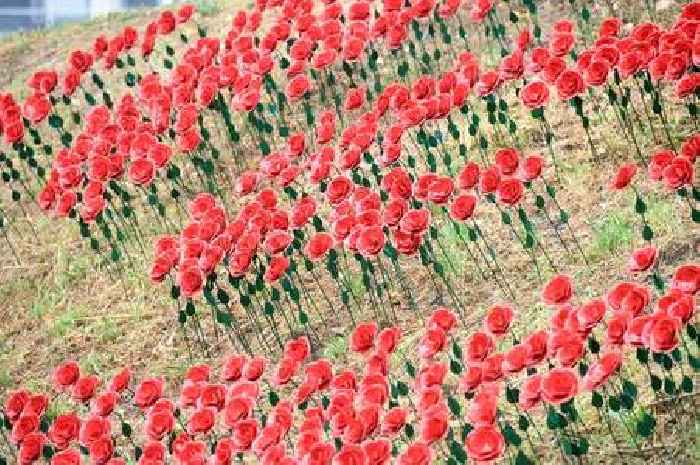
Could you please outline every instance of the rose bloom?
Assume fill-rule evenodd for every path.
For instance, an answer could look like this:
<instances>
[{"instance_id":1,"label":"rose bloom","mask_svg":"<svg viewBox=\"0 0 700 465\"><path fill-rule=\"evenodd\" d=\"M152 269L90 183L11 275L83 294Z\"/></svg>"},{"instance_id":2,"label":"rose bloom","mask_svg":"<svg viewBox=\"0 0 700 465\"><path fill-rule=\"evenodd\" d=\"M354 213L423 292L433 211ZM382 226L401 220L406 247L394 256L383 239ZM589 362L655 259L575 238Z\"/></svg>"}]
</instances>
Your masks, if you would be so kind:
<instances>
[{"instance_id":1,"label":"rose bloom","mask_svg":"<svg viewBox=\"0 0 700 465\"><path fill-rule=\"evenodd\" d=\"M575 370L568 368L554 368L542 377L541 392L543 400L551 404L562 404L573 398L578 392L579 384L579 380Z\"/></svg>"},{"instance_id":2,"label":"rose bloom","mask_svg":"<svg viewBox=\"0 0 700 465\"><path fill-rule=\"evenodd\" d=\"M631 182L636 173L637 169L636 165L632 163L628 163L621 166L618 170L615 175L612 179L610 183L610 188L614 190L621 190L627 187Z\"/></svg>"},{"instance_id":3,"label":"rose bloom","mask_svg":"<svg viewBox=\"0 0 700 465\"><path fill-rule=\"evenodd\" d=\"M647 271L655 265L658 255L658 250L653 246L647 246L635 250L630 257L628 264L628 270L633 273Z\"/></svg>"}]
</instances>

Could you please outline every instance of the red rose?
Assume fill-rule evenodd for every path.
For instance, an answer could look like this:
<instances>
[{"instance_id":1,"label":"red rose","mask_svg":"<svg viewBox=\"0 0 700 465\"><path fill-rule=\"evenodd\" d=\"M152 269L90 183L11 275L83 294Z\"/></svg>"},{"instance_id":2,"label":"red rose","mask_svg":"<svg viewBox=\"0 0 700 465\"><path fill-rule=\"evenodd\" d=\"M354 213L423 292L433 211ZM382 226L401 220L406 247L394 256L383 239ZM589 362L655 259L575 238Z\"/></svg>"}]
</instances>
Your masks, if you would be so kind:
<instances>
[{"instance_id":1,"label":"red rose","mask_svg":"<svg viewBox=\"0 0 700 465\"><path fill-rule=\"evenodd\" d=\"M461 194L454 198L449 207L450 216L455 220L461 221L465 221L473 216L478 197L472 194Z\"/></svg>"},{"instance_id":2,"label":"red rose","mask_svg":"<svg viewBox=\"0 0 700 465\"><path fill-rule=\"evenodd\" d=\"M348 197L351 193L353 189L353 182L345 176L337 176L328 183L326 191L326 196L329 202L333 205L337 205Z\"/></svg>"},{"instance_id":3,"label":"red rose","mask_svg":"<svg viewBox=\"0 0 700 465\"><path fill-rule=\"evenodd\" d=\"M201 140L201 136L199 132L196 128L192 127L192 128L178 134L176 138L176 143L179 149L184 152L191 152L195 150L199 147Z\"/></svg>"},{"instance_id":4,"label":"red rose","mask_svg":"<svg viewBox=\"0 0 700 465\"><path fill-rule=\"evenodd\" d=\"M230 428L233 428L238 421L248 418L251 414L253 410L255 401L249 397L241 395L242 396L231 397L228 401L224 411L224 424Z\"/></svg>"},{"instance_id":5,"label":"red rose","mask_svg":"<svg viewBox=\"0 0 700 465\"><path fill-rule=\"evenodd\" d=\"M492 70L491 71L487 71L481 74L478 81L475 86L475 90L476 94L480 97L484 97L494 92L501 82L499 72Z\"/></svg>"},{"instance_id":6,"label":"red rose","mask_svg":"<svg viewBox=\"0 0 700 465\"><path fill-rule=\"evenodd\" d=\"M366 90L363 86L358 88L353 88L348 91L345 102L344 107L346 111L350 111L356 109L360 107L364 104L365 100Z\"/></svg>"},{"instance_id":7,"label":"red rose","mask_svg":"<svg viewBox=\"0 0 700 465\"><path fill-rule=\"evenodd\" d=\"M79 433L79 441L82 446L88 447L95 441L105 436L110 434L111 426L109 419L92 415L87 420L82 423Z\"/></svg>"},{"instance_id":8,"label":"red rose","mask_svg":"<svg viewBox=\"0 0 700 465\"><path fill-rule=\"evenodd\" d=\"M195 12L195 6L191 4L185 4L178 9L176 13L178 23L184 23L188 21Z\"/></svg>"},{"instance_id":9,"label":"red rose","mask_svg":"<svg viewBox=\"0 0 700 465\"><path fill-rule=\"evenodd\" d=\"M432 461L433 457L433 453L429 446L421 442L414 442L406 447L406 449L397 457L397 465L429 465Z\"/></svg>"},{"instance_id":10,"label":"red rose","mask_svg":"<svg viewBox=\"0 0 700 465\"><path fill-rule=\"evenodd\" d=\"M243 366L244 366L247 358L243 355L232 355L225 360L221 375L222 380L231 382L233 381L237 381L241 378Z\"/></svg>"},{"instance_id":11,"label":"red rose","mask_svg":"<svg viewBox=\"0 0 700 465\"><path fill-rule=\"evenodd\" d=\"M627 187L631 182L635 175L637 170L637 166L633 163L629 163L621 166L613 178L610 183L610 188L616 190L621 190Z\"/></svg>"},{"instance_id":12,"label":"red rose","mask_svg":"<svg viewBox=\"0 0 700 465\"><path fill-rule=\"evenodd\" d=\"M420 357L427 358L431 358L444 349L445 345L447 341L446 336L443 330L438 328L433 328L427 330L421 339L418 346L418 353Z\"/></svg>"},{"instance_id":13,"label":"red rose","mask_svg":"<svg viewBox=\"0 0 700 465\"><path fill-rule=\"evenodd\" d=\"M674 273L671 285L671 289L678 291L685 294L695 294L700 288L700 265L690 264L688 265L683 265L676 269Z\"/></svg>"},{"instance_id":14,"label":"red rose","mask_svg":"<svg viewBox=\"0 0 700 465\"><path fill-rule=\"evenodd\" d=\"M173 413L168 410L158 410L156 411L152 411L146 416L146 420L144 424L144 428L146 433L150 439L157 441L161 440L172 431L175 423L175 419Z\"/></svg>"},{"instance_id":15,"label":"red rose","mask_svg":"<svg viewBox=\"0 0 700 465\"><path fill-rule=\"evenodd\" d=\"M92 463L98 465L102 465L108 462L112 457L114 450L114 445L112 439L106 436L103 436L90 444L89 449L89 455Z\"/></svg>"},{"instance_id":16,"label":"red rose","mask_svg":"<svg viewBox=\"0 0 700 465\"><path fill-rule=\"evenodd\" d=\"M144 380L135 388L134 399L134 404L144 410L148 407L152 406L157 400L163 396L163 391L164 383L162 379L158 378L149 378Z\"/></svg>"},{"instance_id":17,"label":"red rose","mask_svg":"<svg viewBox=\"0 0 700 465\"><path fill-rule=\"evenodd\" d=\"M503 354L496 353L487 357L483 360L482 367L482 381L489 383L499 381L503 376L503 371L502 367L504 358Z\"/></svg>"},{"instance_id":18,"label":"red rose","mask_svg":"<svg viewBox=\"0 0 700 465\"><path fill-rule=\"evenodd\" d=\"M500 172L497 167L493 166L488 168L482 172L479 181L479 188L482 193L492 193L496 191L500 182Z\"/></svg>"},{"instance_id":19,"label":"red rose","mask_svg":"<svg viewBox=\"0 0 700 465\"><path fill-rule=\"evenodd\" d=\"M512 175L518 169L520 154L518 150L514 148L503 148L496 151L495 156L495 162L502 175Z\"/></svg>"},{"instance_id":20,"label":"red rose","mask_svg":"<svg viewBox=\"0 0 700 465\"><path fill-rule=\"evenodd\" d=\"M617 352L608 352L600 357L600 359L589 368L583 380L583 384L586 390L593 391L603 384L618 370L622 363L622 355Z\"/></svg>"},{"instance_id":21,"label":"red rose","mask_svg":"<svg viewBox=\"0 0 700 465\"><path fill-rule=\"evenodd\" d=\"M458 178L458 184L460 188L467 190L473 188L477 184L479 180L480 170L479 165L473 162L468 162L463 168L460 172Z\"/></svg>"},{"instance_id":22,"label":"red rose","mask_svg":"<svg viewBox=\"0 0 700 465\"><path fill-rule=\"evenodd\" d=\"M689 159L693 164L700 155L700 134L695 134L687 139L683 144L681 148L681 154L685 157Z\"/></svg>"},{"instance_id":23,"label":"red rose","mask_svg":"<svg viewBox=\"0 0 700 465\"><path fill-rule=\"evenodd\" d=\"M522 197L524 190L522 183L518 179L510 177L512 178L504 178L499 182L497 190L497 197L500 202L508 206L513 206L517 204Z\"/></svg>"},{"instance_id":24,"label":"red rose","mask_svg":"<svg viewBox=\"0 0 700 465\"><path fill-rule=\"evenodd\" d=\"M639 70L642 65L642 58L640 52L636 50L634 50L627 53L622 54L619 59L617 66L621 79L626 79L635 74Z\"/></svg>"},{"instance_id":25,"label":"red rose","mask_svg":"<svg viewBox=\"0 0 700 465\"><path fill-rule=\"evenodd\" d=\"M54 386L59 389L64 389L74 384L80 378L80 370L77 362L71 361L67 361L57 367L54 371L53 378Z\"/></svg>"},{"instance_id":26,"label":"red rose","mask_svg":"<svg viewBox=\"0 0 700 465\"><path fill-rule=\"evenodd\" d=\"M39 459L42 454L43 448L47 441L46 436L42 433L37 432L35 433L31 433L24 437L24 438L18 452L18 459L19 465L30 465Z\"/></svg>"},{"instance_id":27,"label":"red rose","mask_svg":"<svg viewBox=\"0 0 700 465\"><path fill-rule=\"evenodd\" d=\"M166 35L170 33L175 29L177 20L174 13L168 10L161 13L157 20L157 27L158 33L162 35Z\"/></svg>"},{"instance_id":28,"label":"red rose","mask_svg":"<svg viewBox=\"0 0 700 465\"><path fill-rule=\"evenodd\" d=\"M35 124L39 123L47 117L52 107L50 102L44 94L35 94L28 97L25 101L23 107L23 116L32 123Z\"/></svg>"},{"instance_id":29,"label":"red rose","mask_svg":"<svg viewBox=\"0 0 700 465\"><path fill-rule=\"evenodd\" d=\"M654 352L669 352L675 349L679 343L679 334L681 330L681 324L680 320L674 317L660 315L652 321L649 328L643 331L648 332L648 339L647 344L648 348Z\"/></svg>"},{"instance_id":30,"label":"red rose","mask_svg":"<svg viewBox=\"0 0 700 465\"><path fill-rule=\"evenodd\" d=\"M353 352L364 353L373 348L378 328L376 323L372 322L358 324L351 335L350 343L350 347Z\"/></svg>"},{"instance_id":31,"label":"red rose","mask_svg":"<svg viewBox=\"0 0 700 465\"><path fill-rule=\"evenodd\" d=\"M128 172L129 179L136 184L144 186L148 185L153 181L155 173L155 166L151 160L144 158L133 161L130 165Z\"/></svg>"},{"instance_id":32,"label":"red rose","mask_svg":"<svg viewBox=\"0 0 700 465\"><path fill-rule=\"evenodd\" d=\"M288 99L292 101L298 100L300 98L310 90L310 82L308 78L303 74L299 74L291 79L287 85L285 93Z\"/></svg>"},{"instance_id":33,"label":"red rose","mask_svg":"<svg viewBox=\"0 0 700 465\"><path fill-rule=\"evenodd\" d=\"M48 437L58 449L64 449L68 447L72 441L77 439L80 429L80 420L75 414L71 413L57 416L48 431Z\"/></svg>"},{"instance_id":34,"label":"red rose","mask_svg":"<svg viewBox=\"0 0 700 465\"><path fill-rule=\"evenodd\" d=\"M607 343L611 345L622 345L624 342L624 337L628 326L629 316L625 314L614 316L607 321L606 336L605 338Z\"/></svg>"},{"instance_id":35,"label":"red rose","mask_svg":"<svg viewBox=\"0 0 700 465\"><path fill-rule=\"evenodd\" d=\"M10 441L16 444L20 444L28 434L38 431L40 420L38 415L31 413L24 413L13 423L10 435Z\"/></svg>"},{"instance_id":36,"label":"red rose","mask_svg":"<svg viewBox=\"0 0 700 465\"><path fill-rule=\"evenodd\" d=\"M653 180L658 181L662 180L665 167L669 165L675 156L675 152L671 150L663 150L657 152L653 154L649 162L648 169L648 173L649 177Z\"/></svg>"},{"instance_id":37,"label":"red rose","mask_svg":"<svg viewBox=\"0 0 700 465\"><path fill-rule=\"evenodd\" d=\"M465 441L466 451L470 458L479 462L484 462L494 460L500 458L503 454L505 447L505 441L500 431L495 426L487 425L479 426L469 432Z\"/></svg>"},{"instance_id":38,"label":"red rose","mask_svg":"<svg viewBox=\"0 0 700 465\"><path fill-rule=\"evenodd\" d=\"M201 408L192 413L187 423L187 431L190 435L205 434L209 432L214 425L216 418L216 410L212 408Z\"/></svg>"},{"instance_id":39,"label":"red rose","mask_svg":"<svg viewBox=\"0 0 700 465\"><path fill-rule=\"evenodd\" d=\"M579 379L574 370L569 368L554 368L542 377L541 392L543 400L551 404L560 404L566 402L575 396L578 392Z\"/></svg>"},{"instance_id":40,"label":"red rose","mask_svg":"<svg viewBox=\"0 0 700 465\"><path fill-rule=\"evenodd\" d=\"M656 262L658 255L658 250L653 246L647 246L635 250L630 257L628 264L628 270L631 272L641 272L646 271L653 267Z\"/></svg>"},{"instance_id":41,"label":"red rose","mask_svg":"<svg viewBox=\"0 0 700 465\"><path fill-rule=\"evenodd\" d=\"M537 154L533 154L525 158L524 162L520 165L519 174L519 178L524 182L532 181L537 178L541 175L544 163L544 159L541 155Z\"/></svg>"},{"instance_id":42,"label":"red rose","mask_svg":"<svg viewBox=\"0 0 700 465\"><path fill-rule=\"evenodd\" d=\"M496 394L487 389L482 389L473 398L469 409L467 417L470 423L475 426L490 425L494 423L496 418L498 407L498 399Z\"/></svg>"},{"instance_id":43,"label":"red rose","mask_svg":"<svg viewBox=\"0 0 700 465\"><path fill-rule=\"evenodd\" d=\"M561 72L557 79L555 84L557 88L559 98L562 100L569 100L585 90L585 84L581 75L578 71L570 69Z\"/></svg>"},{"instance_id":44,"label":"red rose","mask_svg":"<svg viewBox=\"0 0 700 465\"><path fill-rule=\"evenodd\" d=\"M371 258L377 255L384 247L386 239L383 230L381 226L371 226L362 228L357 239L357 249L363 256ZM402 221L405 219L405 215Z\"/></svg>"},{"instance_id":45,"label":"red rose","mask_svg":"<svg viewBox=\"0 0 700 465\"><path fill-rule=\"evenodd\" d=\"M104 417L109 416L112 412L115 406L118 401L118 397L116 393L112 391L108 391L99 395L93 400L92 405L92 413Z\"/></svg>"},{"instance_id":46,"label":"red rose","mask_svg":"<svg viewBox=\"0 0 700 465\"><path fill-rule=\"evenodd\" d=\"M383 354L389 354L393 353L401 337L401 329L398 327L390 327L382 330L379 334L376 341L377 351Z\"/></svg>"},{"instance_id":47,"label":"red rose","mask_svg":"<svg viewBox=\"0 0 700 465\"><path fill-rule=\"evenodd\" d=\"M51 458L50 465L82 465L81 453L73 449L68 449L54 454Z\"/></svg>"},{"instance_id":48,"label":"red rose","mask_svg":"<svg viewBox=\"0 0 700 465\"><path fill-rule=\"evenodd\" d=\"M94 396L96 389L100 382L99 378L94 375L79 378L72 387L71 396L75 399L81 402L86 402Z\"/></svg>"},{"instance_id":49,"label":"red rose","mask_svg":"<svg viewBox=\"0 0 700 465\"><path fill-rule=\"evenodd\" d=\"M431 408L421 419L420 426L420 440L428 444L431 444L442 439L446 436L448 429L448 416L446 411L438 406Z\"/></svg>"},{"instance_id":50,"label":"red rose","mask_svg":"<svg viewBox=\"0 0 700 465\"><path fill-rule=\"evenodd\" d=\"M278 386L282 386L288 383L295 374L299 366L299 362L291 357L286 356L280 360L277 365L274 372L272 381L274 385Z\"/></svg>"},{"instance_id":51,"label":"red rose","mask_svg":"<svg viewBox=\"0 0 700 465\"><path fill-rule=\"evenodd\" d=\"M309 341L306 336L300 336L299 338L292 340L286 342L284 348L284 355L291 358L296 361L302 363L311 354L311 349Z\"/></svg>"},{"instance_id":52,"label":"red rose","mask_svg":"<svg viewBox=\"0 0 700 465\"><path fill-rule=\"evenodd\" d=\"M195 266L189 266L179 271L178 274L177 281L184 297L192 297L198 294L202 290L203 280L202 272Z\"/></svg>"},{"instance_id":53,"label":"red rose","mask_svg":"<svg viewBox=\"0 0 700 465\"><path fill-rule=\"evenodd\" d=\"M401 407L394 407L386 412L382 419L381 432L384 435L396 435L401 431L406 423L407 415L406 409Z\"/></svg>"},{"instance_id":54,"label":"red rose","mask_svg":"<svg viewBox=\"0 0 700 465\"><path fill-rule=\"evenodd\" d=\"M502 336L507 332L512 322L514 314L513 310L510 306L502 305L495 305L489 309L484 320L484 328L491 334L495 336Z\"/></svg>"},{"instance_id":55,"label":"red rose","mask_svg":"<svg viewBox=\"0 0 700 465\"><path fill-rule=\"evenodd\" d=\"M598 33L598 37L614 37L618 35L620 27L622 22L619 18L613 17L609 17L602 20L599 26Z\"/></svg>"},{"instance_id":56,"label":"red rose","mask_svg":"<svg viewBox=\"0 0 700 465\"><path fill-rule=\"evenodd\" d=\"M482 331L478 331L468 336L466 343L466 360L472 363L482 362L491 352L494 348L494 343L492 337L488 334Z\"/></svg>"},{"instance_id":57,"label":"red rose","mask_svg":"<svg viewBox=\"0 0 700 465\"><path fill-rule=\"evenodd\" d=\"M606 83L608 78L608 74L610 69L608 62L601 60L594 60L585 70L584 75L586 84L593 86L600 86Z\"/></svg>"},{"instance_id":58,"label":"red rose","mask_svg":"<svg viewBox=\"0 0 700 465\"><path fill-rule=\"evenodd\" d=\"M11 393L10 394L5 401L4 412L11 422L16 421L19 417L28 403L30 398L30 393L25 390L18 390Z\"/></svg>"},{"instance_id":59,"label":"red rose","mask_svg":"<svg viewBox=\"0 0 700 465\"><path fill-rule=\"evenodd\" d=\"M541 391L542 375L536 374L525 378L520 390L518 402L519 406L524 410L527 411L537 406L541 401Z\"/></svg>"},{"instance_id":60,"label":"red rose","mask_svg":"<svg viewBox=\"0 0 700 465\"><path fill-rule=\"evenodd\" d=\"M565 275L557 275L550 280L542 291L542 298L545 303L549 305L558 305L567 303L571 299L573 292L573 285L570 277Z\"/></svg>"},{"instance_id":61,"label":"red rose","mask_svg":"<svg viewBox=\"0 0 700 465\"><path fill-rule=\"evenodd\" d=\"M236 452L244 452L249 450L258 433L259 426L257 420L251 419L239 420L234 426L233 425L231 438Z\"/></svg>"},{"instance_id":62,"label":"red rose","mask_svg":"<svg viewBox=\"0 0 700 465\"><path fill-rule=\"evenodd\" d=\"M581 306L575 314L578 324L587 330L591 330L605 317L606 307L605 301L601 299L594 299Z\"/></svg>"},{"instance_id":63,"label":"red rose","mask_svg":"<svg viewBox=\"0 0 700 465\"><path fill-rule=\"evenodd\" d=\"M427 323L428 328L432 328L439 329L446 333L447 333L453 329L457 323L457 316L453 311L445 307L438 307L431 315Z\"/></svg>"},{"instance_id":64,"label":"red rose","mask_svg":"<svg viewBox=\"0 0 700 465\"><path fill-rule=\"evenodd\" d=\"M562 58L558 57L549 57L549 55L544 63L541 74L542 78L546 83L551 84L555 84L560 76L566 69L567 64Z\"/></svg>"},{"instance_id":65,"label":"red rose","mask_svg":"<svg viewBox=\"0 0 700 465\"><path fill-rule=\"evenodd\" d=\"M562 57L568 53L573 49L575 38L573 34L566 32L562 33L555 33L550 40L550 50L554 56L558 57Z\"/></svg>"},{"instance_id":66,"label":"red rose","mask_svg":"<svg viewBox=\"0 0 700 465\"><path fill-rule=\"evenodd\" d=\"M694 176L694 168L692 163L688 158L681 156L676 156L669 164L664 167L662 174L662 179L666 187L670 189L677 189L685 185L692 185Z\"/></svg>"},{"instance_id":67,"label":"red rose","mask_svg":"<svg viewBox=\"0 0 700 465\"><path fill-rule=\"evenodd\" d=\"M353 444L346 444L333 456L332 465L366 465L367 461L367 458L363 449L359 445Z\"/></svg>"},{"instance_id":68,"label":"red rose","mask_svg":"<svg viewBox=\"0 0 700 465\"><path fill-rule=\"evenodd\" d=\"M323 258L333 246L334 242L333 238L330 234L323 232L317 233L310 238L304 249L304 253L311 261L317 261Z\"/></svg>"},{"instance_id":69,"label":"red rose","mask_svg":"<svg viewBox=\"0 0 700 465\"><path fill-rule=\"evenodd\" d=\"M265 358L261 356L256 356L247 361L248 362L244 365L242 373L243 377L249 381L255 381L259 379L262 375L264 371L267 362Z\"/></svg>"},{"instance_id":70,"label":"red rose","mask_svg":"<svg viewBox=\"0 0 700 465\"><path fill-rule=\"evenodd\" d=\"M367 465L387 465L391 459L392 446L390 441L383 438L367 441L366 441L361 445L367 458Z\"/></svg>"},{"instance_id":71,"label":"red rose","mask_svg":"<svg viewBox=\"0 0 700 465\"><path fill-rule=\"evenodd\" d=\"M432 182L431 182L428 188L428 192L427 199L439 205L446 203L454 190L454 183L450 177L439 177Z\"/></svg>"}]
</instances>

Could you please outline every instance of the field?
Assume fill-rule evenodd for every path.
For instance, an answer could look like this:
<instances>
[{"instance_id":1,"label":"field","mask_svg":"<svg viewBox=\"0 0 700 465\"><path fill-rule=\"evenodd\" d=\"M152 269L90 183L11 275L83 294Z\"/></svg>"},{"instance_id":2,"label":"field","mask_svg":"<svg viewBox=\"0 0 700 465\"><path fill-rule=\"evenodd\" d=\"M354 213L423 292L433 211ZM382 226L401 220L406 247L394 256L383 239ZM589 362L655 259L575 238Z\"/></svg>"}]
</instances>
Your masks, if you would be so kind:
<instances>
[{"instance_id":1,"label":"field","mask_svg":"<svg viewBox=\"0 0 700 465\"><path fill-rule=\"evenodd\" d=\"M539 292L556 274L571 276L579 302L604 296L616 283L632 279L660 295L672 284L677 267L698 261L700 254L697 160L693 160L691 181L682 187L685 196L648 179L645 165L651 155L672 145L677 149L697 132L697 118L689 109L697 100L697 91L684 101L675 97L673 85L647 88L643 72L622 83L629 96L624 107L593 86L581 95L582 115L576 115L576 103L559 101L553 86L545 119L521 103L523 87L496 92L494 100L471 93L469 112L454 109L448 125L438 122L402 145L402 153L418 158L418 172L438 172L455 179L465 159L481 161L503 147L516 146L523 155L539 152L546 159L543 178L526 184L523 201L510 209L496 201L480 200L478 222L455 226L439 202L429 208L433 222L426 234L428 261L416 255L395 260L385 248L375 263L382 269L367 272L361 258L349 265L343 251L340 277L333 276L322 262L302 261L302 250L293 251L305 273L289 274L290 287L302 288L301 298L275 284L255 291L255 276L235 283L220 272L215 303L196 296L196 314L187 308L187 298L172 299L170 278L157 285L149 278L155 257L151 245L158 234L179 234L186 224L181 215L186 202L167 196L169 188L179 187L189 200L199 191L210 190L232 219L250 199L233 191L244 170L258 167L269 142L273 153L286 143L274 118L313 137L323 108L333 108L333 97L347 95L361 74L371 92L375 82L414 82L422 75L439 75L450 67L465 46L481 60L482 69L497 67L525 21L536 20L545 38L559 19L571 18L579 35L576 51L592 46L602 17L617 15L625 22L619 35L629 34L635 24L650 20L670 29L684 2L614 2L538 1L537 15L527 14L527 2L510 1L497 8L505 25L508 10L522 21L507 24L508 34L474 32L470 42L457 36L455 23L449 26L452 45L425 30L415 43L428 59L422 63L402 47L400 55L378 47L373 69L362 61L349 72L338 66L331 84L325 73L313 74L316 90L283 110L250 111L253 120L236 111L231 124L240 130L240 139L232 143L229 123L214 102L198 125L211 133L204 145L217 149L212 176L178 150L172 159L180 165L185 181L181 186L162 175L154 203L145 188L131 189L137 216L134 233L124 242L119 265L111 264L109 252L95 253L76 221L47 214L25 193L19 202L0 184L0 214L7 219L0 240L0 396L21 385L33 391L50 390L52 369L66 360L78 360L82 371L108 378L118 367L129 366L135 373L164 375L173 382L182 381L191 365L210 362L215 367L225 355L250 343L254 352L279 360L284 340L305 334L310 336L312 358L329 358L334 365L361 371L366 361L351 350L350 332L359 321L373 321L402 328L403 335L390 360L399 367L408 359L419 365L415 352L432 311L443 304L460 313L460 338L479 329L489 307L508 300L517 312L513 326L521 336L549 324L552 313ZM115 35L127 25L142 27L162 14L160 10L136 10L83 23L10 36L0 40L0 87L20 101L31 95L26 83L37 68L63 68L70 51L88 47L99 34ZM186 45L176 35L183 33L191 43L199 33L223 39L237 9L253 6L222 1L199 1L194 21L182 25L168 40L173 52L158 44L148 64L139 60L128 70L144 74L154 70L167 75L166 61L181 59ZM634 422L666 401L676 406L670 413L658 413L658 422L683 412L689 441L697 442L697 372L680 362L675 376L690 379L691 412L658 392L641 387L648 383L641 359L624 363L619 377L640 387L634 411L620 422ZM86 81L79 92L97 95L106 90L116 102L124 90L125 70L100 71L104 86ZM652 244L660 252L649 272L631 277L628 267L633 250ZM91 105L79 97L60 111L65 130L77 135L81 126L70 121L73 113L85 117ZM610 183L622 165L632 162L640 164L632 187L611 190ZM336 205L323 204L327 190L311 183L300 190L319 194L319 217L328 218ZM59 149L61 138L43 121L43 143ZM606 450L607 431L590 432L590 442ZM344 125L361 113L338 111L339 137ZM683 353L691 365L698 352L691 340ZM595 408L578 406L587 421L595 421ZM666 438L659 432L661 444L679 441L673 428ZM230 318L245 320L233 339ZM275 126L272 134L256 126L267 118ZM234 298L247 284L249 305ZM37 196L41 185L32 177L28 191ZM51 155L39 153L42 165L51 168ZM304 241L315 234L310 222L301 236ZM607 86L624 99L621 83ZM692 464L692 445L680 452ZM283 295L278 301L268 296L273 287ZM108 242L94 226L90 236ZM315 121L310 124L306 105L312 105ZM499 340L501 351L510 346L511 338ZM274 70L277 83L287 80L279 69ZM278 318L261 313L267 303ZM519 464L519 448L507 458ZM405 72L395 70L408 62L414 67ZM477 229L480 240L464 240ZM362 179L372 177L368 161ZM611 451L601 463L616 461ZM696 317L683 323L697 327ZM451 449L444 458L460 456ZM654 98L664 106L657 113ZM123 217L112 224L128 225ZM691 63L686 73L698 72ZM263 18L262 30L271 27Z\"/></svg>"}]
</instances>

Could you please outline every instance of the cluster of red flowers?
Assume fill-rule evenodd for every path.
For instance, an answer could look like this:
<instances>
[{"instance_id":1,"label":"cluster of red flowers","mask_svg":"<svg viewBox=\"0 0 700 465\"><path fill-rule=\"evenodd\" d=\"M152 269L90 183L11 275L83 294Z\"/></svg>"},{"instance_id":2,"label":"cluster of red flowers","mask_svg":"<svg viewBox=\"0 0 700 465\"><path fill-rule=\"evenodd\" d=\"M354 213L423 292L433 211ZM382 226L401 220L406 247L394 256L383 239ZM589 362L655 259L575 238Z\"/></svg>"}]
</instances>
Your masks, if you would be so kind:
<instances>
[{"instance_id":1,"label":"cluster of red flowers","mask_svg":"<svg viewBox=\"0 0 700 465\"><path fill-rule=\"evenodd\" d=\"M617 284L603 297L576 304L573 281L566 275L556 275L543 288L540 299L554 310L547 328L530 332L506 350L498 351L513 330L516 312L510 305L493 305L483 317L483 328L463 338L455 312L440 307L431 314L416 347L418 366L406 359L406 376L394 369L402 330L396 326L379 329L375 322L359 323L348 339L349 348L362 360L356 367L334 367L330 360L315 357L305 335L288 341L278 362L272 364L262 356L230 355L223 360L217 381L206 364L190 367L176 397L168 398L163 378L146 378L134 385L130 371L124 368L107 382L94 375L83 374L76 362L64 362L52 375L55 392L50 402L48 395L19 390L9 393L2 411L10 427L10 442L17 451L18 463L29 465L44 457L50 457L52 465L82 464L82 454L88 455L92 464L124 464L133 454L140 465L173 461L185 465L209 463L227 465L237 456L252 454L263 464L345 465L350 464L384 465L393 460L400 465L427 464L447 453L442 443L462 431L464 453L479 464L500 458L507 445L503 431L512 430L504 413L503 391L519 385L518 408L531 414L570 402L585 391L595 391L613 381L630 349L644 347L659 355L678 349L682 329L693 319L696 308L695 296L700 289L700 265L690 264L676 268L668 292L656 301L652 314L652 291L634 281ZM48 405L58 399L70 401L71 407L45 422ZM631 258L641 268L649 268L649 255L640 251ZM604 340L601 354L589 343L602 333ZM588 338L592 361L579 370L588 357L585 342ZM461 416L462 402L458 393L466 394L466 414ZM605 329L597 331L603 321Z\"/></svg>"}]
</instances>

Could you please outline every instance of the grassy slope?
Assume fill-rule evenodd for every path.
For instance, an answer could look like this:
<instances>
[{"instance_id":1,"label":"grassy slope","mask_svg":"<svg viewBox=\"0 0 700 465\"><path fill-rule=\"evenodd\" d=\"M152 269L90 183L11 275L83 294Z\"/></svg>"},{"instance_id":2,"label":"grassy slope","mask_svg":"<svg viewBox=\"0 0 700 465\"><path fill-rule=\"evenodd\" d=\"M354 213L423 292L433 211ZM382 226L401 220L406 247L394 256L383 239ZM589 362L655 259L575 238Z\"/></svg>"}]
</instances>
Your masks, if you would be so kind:
<instances>
[{"instance_id":1,"label":"grassy slope","mask_svg":"<svg viewBox=\"0 0 700 465\"><path fill-rule=\"evenodd\" d=\"M0 266L0 320L2 324L0 339L0 391L21 382L29 385L42 383L51 367L68 357L79 358L86 367L99 373L123 363L163 373L180 373L189 358L177 326L175 313L164 289L152 287L145 274L150 257L142 257L141 269L136 269L128 275L126 288L105 273L94 270L92 253L83 249L74 226L47 218L31 207L29 214L36 236L26 221L17 223L24 237L14 243L22 259L20 265L7 258ZM641 243L638 221L633 216L631 195L611 195L603 189L614 165L633 158L622 140L602 123L603 131L596 135L603 163L593 170L584 136L570 117L567 121L554 121L559 138L557 143L564 185L559 188L562 203L571 213L576 231L593 263L590 268L578 267L575 276L584 296L625 277L622 272L628 251ZM28 74L39 63L59 67L73 46L87 46L97 34L118 31L123 25L136 22L144 25L143 12L132 12L51 30L13 36L0 43L0 62L6 63L9 72L0 77L0 88L20 89ZM649 219L670 264L677 264L698 253L687 211L672 198L659 196L649 199ZM510 277L521 299L517 304L532 326L546 318L532 290L540 285L529 275L511 272ZM469 289L467 304L475 309L475 316L496 299L492 285L467 275ZM509 269L528 268L522 253L510 253L516 246L504 242L497 244L501 257L509 256ZM342 336L330 336L322 349L327 356L345 357L345 342ZM202 21L211 27L222 26L230 16L230 11L212 8ZM539 136L534 129L523 126L521 132L523 141L537 140ZM501 227L496 217L490 223L484 221L485 229L495 236ZM409 314L402 314L408 325L419 326ZM426 309L435 296L425 295L422 304ZM549 243L557 255L561 253L555 241ZM665 265L663 272L669 272L673 266ZM146 11L146 17L154 16L154 12ZM518 121L529 121L525 114ZM406 339L416 340L414 333Z\"/></svg>"}]
</instances>

